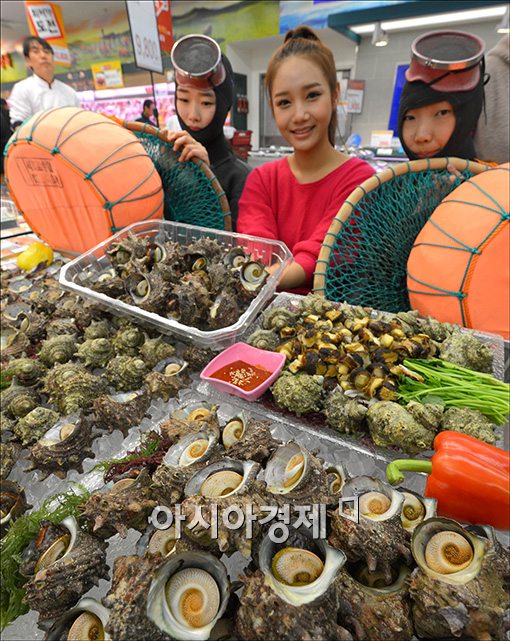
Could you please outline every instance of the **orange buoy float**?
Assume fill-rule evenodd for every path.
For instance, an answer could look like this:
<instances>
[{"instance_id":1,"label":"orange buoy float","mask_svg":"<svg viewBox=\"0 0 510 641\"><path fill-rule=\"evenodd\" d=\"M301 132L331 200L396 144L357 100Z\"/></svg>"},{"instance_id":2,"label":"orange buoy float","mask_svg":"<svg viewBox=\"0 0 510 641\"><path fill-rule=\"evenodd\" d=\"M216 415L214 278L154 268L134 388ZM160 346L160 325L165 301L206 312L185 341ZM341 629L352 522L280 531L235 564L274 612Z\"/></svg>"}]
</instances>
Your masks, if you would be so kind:
<instances>
[{"instance_id":1,"label":"orange buoy float","mask_svg":"<svg viewBox=\"0 0 510 641\"><path fill-rule=\"evenodd\" d=\"M152 161L134 134L106 116L74 107L60 107L39 112L22 123L10 139L6 153L5 168L6 179L15 204L35 233L56 250L74 254L84 252L125 226L138 221L154 218L162 218L164 197L161 180Z\"/></svg>"},{"instance_id":2,"label":"orange buoy float","mask_svg":"<svg viewBox=\"0 0 510 641\"><path fill-rule=\"evenodd\" d=\"M499 334L510 339L510 163L495 167L473 177L451 192L434 211L416 239L407 262L407 283L411 306L424 315L430 315L444 322L457 323L470 328Z\"/></svg>"}]
</instances>

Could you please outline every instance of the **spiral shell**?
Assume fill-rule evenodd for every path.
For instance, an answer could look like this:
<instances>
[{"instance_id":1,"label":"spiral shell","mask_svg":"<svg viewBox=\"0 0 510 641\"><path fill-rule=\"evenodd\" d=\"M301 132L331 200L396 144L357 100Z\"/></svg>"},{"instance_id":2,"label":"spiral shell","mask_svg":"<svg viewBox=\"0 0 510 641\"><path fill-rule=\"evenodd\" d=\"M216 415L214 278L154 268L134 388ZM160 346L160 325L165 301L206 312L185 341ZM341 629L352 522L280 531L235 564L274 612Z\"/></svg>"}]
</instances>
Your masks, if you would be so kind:
<instances>
[{"instance_id":1,"label":"spiral shell","mask_svg":"<svg viewBox=\"0 0 510 641\"><path fill-rule=\"evenodd\" d=\"M85 458L94 458L94 454L91 449L92 437L92 426L89 419L83 416L71 422L69 418L61 419L40 439L34 445L31 449L30 457L34 468L41 470L47 474L52 473L61 478L65 478L67 471L73 469L83 472L82 463Z\"/></svg>"},{"instance_id":2,"label":"spiral shell","mask_svg":"<svg viewBox=\"0 0 510 641\"><path fill-rule=\"evenodd\" d=\"M163 459L163 464L170 466L174 466L187 467L206 460L210 457L212 452L218 441L218 435L217 431L213 429L203 430L198 432L184 437L169 449Z\"/></svg>"},{"instance_id":3,"label":"spiral shell","mask_svg":"<svg viewBox=\"0 0 510 641\"><path fill-rule=\"evenodd\" d=\"M286 494L295 490L307 481L310 470L309 463L309 453L297 443L290 441L287 445L279 447L273 454L267 464L265 472L265 481L270 492L274 494Z\"/></svg>"},{"instance_id":4,"label":"spiral shell","mask_svg":"<svg viewBox=\"0 0 510 641\"><path fill-rule=\"evenodd\" d=\"M279 550L272 559L272 568L273 574L276 580L286 585L295 587L303 585L308 585L318 579L324 568L324 564L318 555L309 550L291 547L287 547Z\"/></svg>"},{"instance_id":5,"label":"spiral shell","mask_svg":"<svg viewBox=\"0 0 510 641\"><path fill-rule=\"evenodd\" d=\"M76 324L76 320L73 318L56 318L48 323L46 327L47 329L47 339L53 338L60 335L74 335L78 333L78 328Z\"/></svg>"},{"instance_id":6,"label":"spiral shell","mask_svg":"<svg viewBox=\"0 0 510 641\"><path fill-rule=\"evenodd\" d=\"M50 366L54 365L58 363L62 364L68 362L78 350L76 336L72 335L62 334L43 341L39 355L40 360L47 365Z\"/></svg>"},{"instance_id":7,"label":"spiral shell","mask_svg":"<svg viewBox=\"0 0 510 641\"><path fill-rule=\"evenodd\" d=\"M346 480L346 476L345 471L341 465L326 465L325 467L327 476L328 490L331 495L340 495L345 484Z\"/></svg>"},{"instance_id":8,"label":"spiral shell","mask_svg":"<svg viewBox=\"0 0 510 641\"><path fill-rule=\"evenodd\" d=\"M247 261L240 267L240 281L243 288L249 292L254 292L261 288L269 275L264 266L259 261Z\"/></svg>"},{"instance_id":9,"label":"spiral shell","mask_svg":"<svg viewBox=\"0 0 510 641\"><path fill-rule=\"evenodd\" d=\"M147 469L143 469L135 479L125 478L110 486L95 492L88 498L82 508L82 514L94 534L102 538L108 538L118 533L123 538L128 534L128 528L135 529L142 532L147 528L148 518L154 508L158 504L154 497L151 480Z\"/></svg>"},{"instance_id":10,"label":"spiral shell","mask_svg":"<svg viewBox=\"0 0 510 641\"><path fill-rule=\"evenodd\" d=\"M245 432L248 420L246 414L242 413L241 414L230 419L223 428L222 433L222 441L225 448L228 449L241 440Z\"/></svg>"},{"instance_id":11,"label":"spiral shell","mask_svg":"<svg viewBox=\"0 0 510 641\"><path fill-rule=\"evenodd\" d=\"M35 343L45 337L46 333L47 320L43 315L37 314L34 311L29 313L22 313L20 317L22 319L19 323L19 330L27 336L31 342Z\"/></svg>"},{"instance_id":12,"label":"spiral shell","mask_svg":"<svg viewBox=\"0 0 510 641\"><path fill-rule=\"evenodd\" d=\"M412 533L418 524L427 519L436 515L436 510L437 502L435 499L425 498L409 491L402 491L404 498L404 502L402 506L401 517L403 528Z\"/></svg>"},{"instance_id":13,"label":"spiral shell","mask_svg":"<svg viewBox=\"0 0 510 641\"><path fill-rule=\"evenodd\" d=\"M434 517L424 521L417 526L414 531L411 544L411 551L418 566L428 575L437 580L458 585L464 584L476 577L481 569L488 545L487 540L460 526L457 522L446 518Z\"/></svg>"},{"instance_id":14,"label":"spiral shell","mask_svg":"<svg viewBox=\"0 0 510 641\"><path fill-rule=\"evenodd\" d=\"M299 318L298 314L284 307L273 307L263 313L262 326L265 330L275 330L279 331L286 327L291 327L295 325Z\"/></svg>"},{"instance_id":15,"label":"spiral shell","mask_svg":"<svg viewBox=\"0 0 510 641\"><path fill-rule=\"evenodd\" d=\"M181 376L186 369L188 365L188 363L182 359L178 358L174 356L170 356L163 359L156 364L153 371L161 373L165 377Z\"/></svg>"},{"instance_id":16,"label":"spiral shell","mask_svg":"<svg viewBox=\"0 0 510 641\"><path fill-rule=\"evenodd\" d=\"M60 365L66 370L58 370L56 366L50 373L45 382L45 388L50 394L49 398L50 402L54 403L63 414L67 415L80 410L88 410L91 406L95 398L104 393L106 386L106 382L102 377L96 376L85 370L76 369L72 366L66 369L66 365Z\"/></svg>"},{"instance_id":17,"label":"spiral shell","mask_svg":"<svg viewBox=\"0 0 510 641\"><path fill-rule=\"evenodd\" d=\"M378 479L366 476L358 476L351 479L346 483L343 489L343 495L348 496L359 497L358 502L358 507L360 515L365 518L375 522L383 522L394 518L401 510L404 501L404 497L402 493L395 490L390 486L382 482Z\"/></svg>"},{"instance_id":18,"label":"spiral shell","mask_svg":"<svg viewBox=\"0 0 510 641\"><path fill-rule=\"evenodd\" d=\"M9 377L15 377L17 382L21 385L30 387L41 382L46 372L46 368L44 364L37 360L26 358L19 358L11 361L6 369L5 368L4 374Z\"/></svg>"},{"instance_id":19,"label":"spiral shell","mask_svg":"<svg viewBox=\"0 0 510 641\"><path fill-rule=\"evenodd\" d=\"M145 362L148 368L154 368L159 362L172 356L175 354L175 347L166 341L161 336L153 339L146 339L139 349L139 355Z\"/></svg>"},{"instance_id":20,"label":"spiral shell","mask_svg":"<svg viewBox=\"0 0 510 641\"><path fill-rule=\"evenodd\" d=\"M7 530L8 526L19 516L32 506L27 504L25 493L18 483L6 480L0 480L0 535L3 536Z\"/></svg>"},{"instance_id":21,"label":"spiral shell","mask_svg":"<svg viewBox=\"0 0 510 641\"><path fill-rule=\"evenodd\" d=\"M352 500L358 498L358 514L342 505L342 511L336 510L332 513L331 530L328 540L334 546L345 551L350 562L363 561L371 572L381 571L388 585L392 582L392 567L399 562L410 563L412 558L409 546L409 536L402 526L400 513L404 499L404 495L378 479L366 476L352 477L342 488L342 496L344 500Z\"/></svg>"},{"instance_id":22,"label":"spiral shell","mask_svg":"<svg viewBox=\"0 0 510 641\"><path fill-rule=\"evenodd\" d=\"M247 342L252 346L269 351L276 351L281 341L278 335L275 331L267 329L256 329L249 337Z\"/></svg>"},{"instance_id":23,"label":"spiral shell","mask_svg":"<svg viewBox=\"0 0 510 641\"><path fill-rule=\"evenodd\" d=\"M147 553L150 555L158 555L166 557L175 552L177 536L175 525L165 530L155 530L155 531L149 540L147 547Z\"/></svg>"},{"instance_id":24,"label":"spiral shell","mask_svg":"<svg viewBox=\"0 0 510 641\"><path fill-rule=\"evenodd\" d=\"M45 641L61 641L62 638L66 641L110 641L111 637L105 632L105 628L108 621L109 614L108 610L95 599L88 597L84 597L78 602L76 606L66 612L62 615L52 624L45 637Z\"/></svg>"},{"instance_id":25,"label":"spiral shell","mask_svg":"<svg viewBox=\"0 0 510 641\"><path fill-rule=\"evenodd\" d=\"M2 316L2 323L17 322L24 315L30 314L31 310L30 305L22 301L18 301L20 302L15 302L8 305L3 309ZM9 286L11 288L12 281Z\"/></svg>"},{"instance_id":26,"label":"spiral shell","mask_svg":"<svg viewBox=\"0 0 510 641\"><path fill-rule=\"evenodd\" d=\"M172 555L169 559L157 572L151 584L147 604L147 615L159 628L174 638L198 640L206 640L218 619L222 616L227 606L230 593L230 586L224 565L210 554L198 551Z\"/></svg>"},{"instance_id":27,"label":"spiral shell","mask_svg":"<svg viewBox=\"0 0 510 641\"><path fill-rule=\"evenodd\" d=\"M39 394L36 390L36 385L33 388L16 384L12 384L9 388L2 392L1 397L1 403L3 410L9 417L16 418L21 418L25 416L37 406L40 400Z\"/></svg>"},{"instance_id":28,"label":"spiral shell","mask_svg":"<svg viewBox=\"0 0 510 641\"><path fill-rule=\"evenodd\" d=\"M310 531L303 527L297 529L292 526L289 530L289 538L285 544L275 544L268 533L262 540L259 551L259 565L273 591L286 602L295 606L301 606L314 601L323 595L329 590L340 568L345 564L346 558L343 552L332 547L320 539L314 540Z\"/></svg>"},{"instance_id":29,"label":"spiral shell","mask_svg":"<svg viewBox=\"0 0 510 641\"><path fill-rule=\"evenodd\" d=\"M108 364L105 371L105 375L109 382L119 391L129 391L138 389L143 385L144 378L147 373L147 368L143 360L137 357L133 357L125 356L119 356L111 360Z\"/></svg>"},{"instance_id":30,"label":"spiral shell","mask_svg":"<svg viewBox=\"0 0 510 641\"><path fill-rule=\"evenodd\" d=\"M243 266L249 259L249 258L241 247L232 247L226 254L223 260L225 264L229 267L234 268L239 268Z\"/></svg>"},{"instance_id":31,"label":"spiral shell","mask_svg":"<svg viewBox=\"0 0 510 641\"><path fill-rule=\"evenodd\" d=\"M230 326L238 320L241 314L237 297L229 292L223 291L215 298L209 310L208 323L210 328L214 330Z\"/></svg>"},{"instance_id":32,"label":"spiral shell","mask_svg":"<svg viewBox=\"0 0 510 641\"><path fill-rule=\"evenodd\" d=\"M29 445L37 441L51 426L55 424L59 417L58 413L45 407L36 407L25 416L18 421L14 427L13 430L23 446Z\"/></svg>"},{"instance_id":33,"label":"spiral shell","mask_svg":"<svg viewBox=\"0 0 510 641\"><path fill-rule=\"evenodd\" d=\"M114 357L114 351L112 343L108 338L87 339L78 349L77 353L77 357L82 360L87 367L105 367L108 362Z\"/></svg>"},{"instance_id":34,"label":"spiral shell","mask_svg":"<svg viewBox=\"0 0 510 641\"><path fill-rule=\"evenodd\" d=\"M84 332L84 336L86 340L92 339L103 338L111 338L114 329L110 322L106 320L99 320L97 321L92 321L89 326L85 328Z\"/></svg>"},{"instance_id":35,"label":"spiral shell","mask_svg":"<svg viewBox=\"0 0 510 641\"><path fill-rule=\"evenodd\" d=\"M130 429L140 423L144 417L150 405L150 398L146 389L129 392L125 392L111 395L103 395L93 401L92 408L94 415L94 425L99 429L111 432L118 429L126 436Z\"/></svg>"},{"instance_id":36,"label":"spiral shell","mask_svg":"<svg viewBox=\"0 0 510 641\"><path fill-rule=\"evenodd\" d=\"M113 347L115 352L119 355L137 356L145 341L145 333L135 326L129 326L120 330L119 330L113 339Z\"/></svg>"},{"instance_id":37,"label":"spiral shell","mask_svg":"<svg viewBox=\"0 0 510 641\"><path fill-rule=\"evenodd\" d=\"M108 578L108 568L106 564L106 544L84 532L80 529L74 517L66 517L59 528L60 532L42 553L36 551L34 572L25 585L26 594L24 600L33 609L38 611L42 620L59 616L66 608L75 603L86 592L102 578ZM43 540L39 534L36 541Z\"/></svg>"},{"instance_id":38,"label":"spiral shell","mask_svg":"<svg viewBox=\"0 0 510 641\"><path fill-rule=\"evenodd\" d=\"M204 401L192 401L181 406L172 413L172 418L189 421L207 421L216 416L218 405Z\"/></svg>"},{"instance_id":39,"label":"spiral shell","mask_svg":"<svg viewBox=\"0 0 510 641\"><path fill-rule=\"evenodd\" d=\"M248 492L260 468L258 463L251 461L238 461L226 457L219 461L211 464L200 470L190 478L185 487L184 492L187 497L198 495L211 498L223 498L236 494L240 494Z\"/></svg>"}]
</instances>

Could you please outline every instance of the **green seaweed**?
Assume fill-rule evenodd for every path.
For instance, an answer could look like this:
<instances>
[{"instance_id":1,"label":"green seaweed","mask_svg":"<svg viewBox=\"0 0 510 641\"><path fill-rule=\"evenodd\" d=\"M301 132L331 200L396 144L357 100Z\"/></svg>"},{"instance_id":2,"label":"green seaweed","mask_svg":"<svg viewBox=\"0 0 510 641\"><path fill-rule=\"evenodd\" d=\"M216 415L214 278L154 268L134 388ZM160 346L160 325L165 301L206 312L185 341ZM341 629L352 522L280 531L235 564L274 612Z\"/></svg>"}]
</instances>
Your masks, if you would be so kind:
<instances>
[{"instance_id":1,"label":"green seaweed","mask_svg":"<svg viewBox=\"0 0 510 641\"><path fill-rule=\"evenodd\" d=\"M7 376L3 370L1 371L0 372L0 390L3 390L11 386L11 381L9 377L7 377Z\"/></svg>"}]
</instances>

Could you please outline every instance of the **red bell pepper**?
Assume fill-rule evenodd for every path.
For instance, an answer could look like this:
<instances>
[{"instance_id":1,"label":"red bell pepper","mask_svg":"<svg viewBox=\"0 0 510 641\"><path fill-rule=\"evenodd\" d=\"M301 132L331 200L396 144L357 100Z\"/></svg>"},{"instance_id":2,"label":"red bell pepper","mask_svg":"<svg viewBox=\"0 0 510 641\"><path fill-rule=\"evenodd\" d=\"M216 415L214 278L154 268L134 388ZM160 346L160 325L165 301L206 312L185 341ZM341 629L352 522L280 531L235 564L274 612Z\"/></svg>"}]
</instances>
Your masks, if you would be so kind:
<instances>
[{"instance_id":1,"label":"red bell pepper","mask_svg":"<svg viewBox=\"0 0 510 641\"><path fill-rule=\"evenodd\" d=\"M424 496L434 498L438 501L437 510L439 515L474 524L487 524L499 529L510 530L510 453L462 433L450 431L445 431L438 434L434 440L435 453L430 461L410 460L396 460L389 464L386 470L387 478L392 485L398 485L404 481L403 471L424 472L429 474L425 489Z\"/></svg>"}]
</instances>

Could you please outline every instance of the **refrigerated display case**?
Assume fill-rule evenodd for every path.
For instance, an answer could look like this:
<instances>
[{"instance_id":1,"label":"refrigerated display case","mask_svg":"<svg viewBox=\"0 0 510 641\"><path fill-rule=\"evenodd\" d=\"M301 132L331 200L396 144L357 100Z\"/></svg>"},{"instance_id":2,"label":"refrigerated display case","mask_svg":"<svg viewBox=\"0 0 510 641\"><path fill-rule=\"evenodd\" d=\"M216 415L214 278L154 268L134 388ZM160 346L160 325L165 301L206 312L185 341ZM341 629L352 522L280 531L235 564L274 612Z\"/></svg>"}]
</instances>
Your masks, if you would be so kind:
<instances>
[{"instance_id":1,"label":"refrigerated display case","mask_svg":"<svg viewBox=\"0 0 510 641\"><path fill-rule=\"evenodd\" d=\"M139 86L105 90L94 90L78 92L82 108L93 111L102 113L108 116L114 116L123 120L135 120L141 116L144 99L154 99L153 89L151 85L141 85ZM159 116L159 126L164 127L167 121L175 112L174 98L175 92L175 83L159 83L154 85L155 98Z\"/></svg>"}]
</instances>

